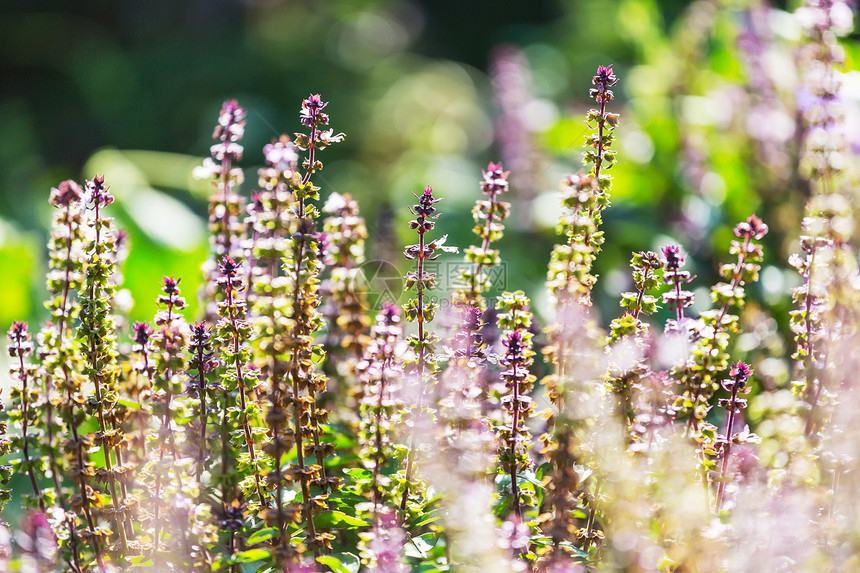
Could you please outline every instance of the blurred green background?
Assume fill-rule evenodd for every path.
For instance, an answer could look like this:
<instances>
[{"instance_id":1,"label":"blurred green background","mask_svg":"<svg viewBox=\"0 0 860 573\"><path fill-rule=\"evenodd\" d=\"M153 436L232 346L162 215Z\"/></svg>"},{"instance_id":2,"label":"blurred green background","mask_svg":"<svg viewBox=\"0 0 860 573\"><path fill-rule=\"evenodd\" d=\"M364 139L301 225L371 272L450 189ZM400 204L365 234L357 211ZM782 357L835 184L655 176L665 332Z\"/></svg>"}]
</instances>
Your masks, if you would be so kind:
<instances>
[{"instance_id":1,"label":"blurred green background","mask_svg":"<svg viewBox=\"0 0 860 573\"><path fill-rule=\"evenodd\" d=\"M542 287L557 215L557 184L564 173L579 169L591 78L598 64L613 64L620 81L613 109L621 113L613 205L606 213L607 244L596 271L602 276L595 296L605 322L620 314L617 297L629 284L629 253L677 241L690 253L689 266L697 276L697 309L709 306L707 291L727 253L733 224L755 211L771 226L762 283L752 288L756 303L747 310L754 337L740 342L742 352L757 347L775 359L762 374L766 385L787 382L786 325L791 286L797 280L785 262L795 243L808 186L798 174L800 84L795 55L804 36L792 4L745 1L574 0L505 2L438 0L345 0L341 1L187 0L44 2L33 0L0 11L0 267L0 330L16 319L42 320L49 189L65 179L104 173L118 198L113 212L132 239L124 286L134 295L132 318L150 320L162 275L180 276L192 300L206 248L205 219L208 184L192 181L191 171L207 154L221 102L234 97L248 109L244 194L253 188L263 145L280 134L297 131L300 99L319 91L329 102L332 127L347 134L347 141L325 152L326 167L318 181L324 192L351 193L358 201L371 229L370 256L400 263L397 247L410 239L405 232L411 193L430 183L444 199L438 230L462 248L473 242L470 207L479 196L480 169L490 160L502 160L512 172L513 215L500 247L507 266L507 289L525 289L543 313L547 311ZM851 125L858 126L857 34L845 38L844 95Z\"/></svg>"}]
</instances>

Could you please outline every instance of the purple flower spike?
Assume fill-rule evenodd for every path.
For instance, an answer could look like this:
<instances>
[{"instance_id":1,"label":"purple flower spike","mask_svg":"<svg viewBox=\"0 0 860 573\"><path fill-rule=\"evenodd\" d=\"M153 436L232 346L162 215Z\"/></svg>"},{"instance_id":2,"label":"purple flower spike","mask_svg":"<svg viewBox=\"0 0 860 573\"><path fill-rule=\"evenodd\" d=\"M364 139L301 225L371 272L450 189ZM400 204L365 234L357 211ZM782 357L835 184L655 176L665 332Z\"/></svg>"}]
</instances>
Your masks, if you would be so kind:
<instances>
[{"instance_id":1,"label":"purple flower spike","mask_svg":"<svg viewBox=\"0 0 860 573\"><path fill-rule=\"evenodd\" d=\"M210 148L213 158L223 162L225 160L236 161L242 158L243 148L238 142L244 134L246 111L234 100L229 100L223 104L219 119L213 134L214 139L221 141ZM212 166L206 166L211 170L218 167Z\"/></svg>"},{"instance_id":2,"label":"purple flower spike","mask_svg":"<svg viewBox=\"0 0 860 573\"><path fill-rule=\"evenodd\" d=\"M153 332L147 323L138 321L133 326L133 335L132 340L137 344L143 346L147 344Z\"/></svg>"},{"instance_id":3,"label":"purple flower spike","mask_svg":"<svg viewBox=\"0 0 860 573\"><path fill-rule=\"evenodd\" d=\"M513 359L518 360L524 349L523 337L521 332L518 329L509 334L507 338L503 341L503 345L508 349L509 356Z\"/></svg>"},{"instance_id":4,"label":"purple flower spike","mask_svg":"<svg viewBox=\"0 0 860 573\"><path fill-rule=\"evenodd\" d=\"M50 203L58 207L68 207L80 203L85 193L79 184L72 180L67 180L60 183L58 187L51 190Z\"/></svg>"},{"instance_id":5,"label":"purple flower spike","mask_svg":"<svg viewBox=\"0 0 860 573\"><path fill-rule=\"evenodd\" d=\"M96 175L91 180L86 183L86 186L88 201L97 206L102 207L110 204L114 201L114 197L109 193L110 187L104 186L104 175Z\"/></svg>"},{"instance_id":6,"label":"purple flower spike","mask_svg":"<svg viewBox=\"0 0 860 573\"><path fill-rule=\"evenodd\" d=\"M597 87L590 90L589 94L597 103L604 104L610 101L614 98L614 94L609 88L617 84L618 80L612 70L612 65L607 66L598 66L597 75L594 76L592 82Z\"/></svg>"},{"instance_id":7,"label":"purple flower spike","mask_svg":"<svg viewBox=\"0 0 860 573\"><path fill-rule=\"evenodd\" d=\"M226 277L231 278L235 278L237 270L240 268L240 264L231 257L225 257L222 261L219 266L221 273Z\"/></svg>"},{"instance_id":8,"label":"purple flower spike","mask_svg":"<svg viewBox=\"0 0 860 573\"><path fill-rule=\"evenodd\" d=\"M718 402L719 406L726 409L728 415L725 433L718 437L722 448L721 456L722 460L719 472L719 478L715 507L717 514L721 510L724 497L728 473L728 463L733 443L741 443L757 438L746 429L738 434L733 432L737 419L741 417L743 410L747 408L747 400L739 396L749 393L750 389L747 385L747 381L753 370L745 363L739 360L730 367L730 379L722 381L722 388L731 394L729 398L721 398Z\"/></svg>"},{"instance_id":9,"label":"purple flower spike","mask_svg":"<svg viewBox=\"0 0 860 573\"><path fill-rule=\"evenodd\" d=\"M179 294L179 290L178 285L181 281L181 278L177 279L170 277L165 276L163 279L163 286L162 290L164 293L169 295L174 294Z\"/></svg>"},{"instance_id":10,"label":"purple flower spike","mask_svg":"<svg viewBox=\"0 0 860 573\"><path fill-rule=\"evenodd\" d=\"M677 245L666 245L661 249L665 259L667 268L671 270L678 270L683 264L685 260L685 256L681 255L681 248Z\"/></svg>"},{"instance_id":11,"label":"purple flower spike","mask_svg":"<svg viewBox=\"0 0 860 573\"><path fill-rule=\"evenodd\" d=\"M18 321L14 321L8 333L8 338L11 343L8 348L10 357L26 356L32 353L33 347L31 340L31 336L28 330L28 326L26 322Z\"/></svg>"},{"instance_id":12,"label":"purple flower spike","mask_svg":"<svg viewBox=\"0 0 860 573\"><path fill-rule=\"evenodd\" d=\"M23 339L29 339L28 326L26 322L22 321L13 321L12 325L9 332L9 339L12 341L19 341Z\"/></svg>"},{"instance_id":13,"label":"purple flower spike","mask_svg":"<svg viewBox=\"0 0 860 573\"><path fill-rule=\"evenodd\" d=\"M750 237L751 239L760 240L768 233L769 227L760 218L753 214L749 216L747 220L738 224L734 230L734 234L739 238Z\"/></svg>"},{"instance_id":14,"label":"purple flower spike","mask_svg":"<svg viewBox=\"0 0 860 573\"><path fill-rule=\"evenodd\" d=\"M400 307L396 304L388 301L382 302L382 307L380 313L379 313L382 318L383 323L387 325L391 325L399 321L400 311Z\"/></svg>"},{"instance_id":15,"label":"purple flower spike","mask_svg":"<svg viewBox=\"0 0 860 573\"><path fill-rule=\"evenodd\" d=\"M328 102L324 102L319 94L311 94L307 99L303 100L302 105L300 120L303 125L307 127L316 127L319 125L327 125L329 122L329 116L321 111L327 107Z\"/></svg>"},{"instance_id":16,"label":"purple flower spike","mask_svg":"<svg viewBox=\"0 0 860 573\"><path fill-rule=\"evenodd\" d=\"M674 288L662 295L663 300L675 314L675 317L667 322L666 332L679 332L681 324L684 320L683 310L693 304L693 293L683 288L692 281L693 276L687 271L682 270L686 257L681 254L681 248L677 245L666 245L661 250L666 262L666 269L663 276L664 283Z\"/></svg>"},{"instance_id":17,"label":"purple flower spike","mask_svg":"<svg viewBox=\"0 0 860 573\"><path fill-rule=\"evenodd\" d=\"M504 171L502 164L490 162L486 170L482 172L483 178L481 185L482 193L490 195L496 193L503 193L507 191L509 187L508 181L509 171Z\"/></svg>"},{"instance_id":18,"label":"purple flower spike","mask_svg":"<svg viewBox=\"0 0 860 573\"><path fill-rule=\"evenodd\" d=\"M246 116L246 112L245 109L238 105L238 101L234 99L224 102L219 117L219 124L226 128L238 124L244 120Z\"/></svg>"},{"instance_id":19,"label":"purple flower spike","mask_svg":"<svg viewBox=\"0 0 860 573\"><path fill-rule=\"evenodd\" d=\"M591 83L598 87L588 90L588 95L592 97L598 103L602 105L612 100L615 96L609 88L618 83L618 80L612 72L612 65L607 66L599 66L597 69L597 75L592 78Z\"/></svg>"},{"instance_id":20,"label":"purple flower spike","mask_svg":"<svg viewBox=\"0 0 860 573\"><path fill-rule=\"evenodd\" d=\"M298 161L298 155L293 144L288 137L282 135L279 140L273 143L267 144L263 149L265 157L266 163L280 172L294 171Z\"/></svg>"},{"instance_id":21,"label":"purple flower spike","mask_svg":"<svg viewBox=\"0 0 860 573\"><path fill-rule=\"evenodd\" d=\"M745 383L751 374L752 371L749 365L741 361L737 361L731 368L730 371L730 375L736 382L740 382Z\"/></svg>"},{"instance_id":22,"label":"purple flower spike","mask_svg":"<svg viewBox=\"0 0 860 573\"><path fill-rule=\"evenodd\" d=\"M618 80L616 76L613 74L612 63L608 66L599 66L597 70L597 75L593 77L593 85L601 85L605 87L610 87L616 85Z\"/></svg>"}]
</instances>

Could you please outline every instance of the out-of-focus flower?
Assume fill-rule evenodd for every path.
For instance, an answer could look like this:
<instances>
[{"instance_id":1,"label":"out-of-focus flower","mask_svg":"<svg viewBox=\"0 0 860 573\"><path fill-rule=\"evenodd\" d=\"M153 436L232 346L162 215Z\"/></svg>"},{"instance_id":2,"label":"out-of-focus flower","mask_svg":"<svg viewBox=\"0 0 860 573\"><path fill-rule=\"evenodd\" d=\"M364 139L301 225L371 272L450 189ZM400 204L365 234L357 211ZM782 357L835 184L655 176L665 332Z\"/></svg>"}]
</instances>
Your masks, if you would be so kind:
<instances>
[{"instance_id":1,"label":"out-of-focus flower","mask_svg":"<svg viewBox=\"0 0 860 573\"><path fill-rule=\"evenodd\" d=\"M753 214L749 216L747 220L738 224L734 229L734 234L739 238L751 237L751 239L758 240L762 239L768 232L768 226L760 218Z\"/></svg>"},{"instance_id":2,"label":"out-of-focus flower","mask_svg":"<svg viewBox=\"0 0 860 573\"><path fill-rule=\"evenodd\" d=\"M67 207L78 203L82 200L84 193L79 184L72 180L66 180L59 184L57 188L52 188L50 198L51 204L58 207Z\"/></svg>"},{"instance_id":3,"label":"out-of-focus flower","mask_svg":"<svg viewBox=\"0 0 860 573\"><path fill-rule=\"evenodd\" d=\"M263 147L263 151L265 158L267 164L273 167L282 173L288 173L295 170L298 159L298 155L293 144L287 136L282 136L276 141Z\"/></svg>"}]
</instances>

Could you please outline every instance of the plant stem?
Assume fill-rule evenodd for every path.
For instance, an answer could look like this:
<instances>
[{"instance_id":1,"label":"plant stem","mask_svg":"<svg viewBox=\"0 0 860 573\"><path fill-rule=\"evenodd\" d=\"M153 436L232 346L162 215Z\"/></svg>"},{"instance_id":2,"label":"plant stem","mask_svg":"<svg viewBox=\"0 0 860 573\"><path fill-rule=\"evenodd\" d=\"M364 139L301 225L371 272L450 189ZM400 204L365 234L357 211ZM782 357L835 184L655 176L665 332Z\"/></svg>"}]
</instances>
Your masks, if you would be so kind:
<instances>
[{"instance_id":1,"label":"plant stem","mask_svg":"<svg viewBox=\"0 0 860 573\"><path fill-rule=\"evenodd\" d=\"M494 187L491 192L489 201L490 205L485 227L486 229L486 235L483 239L481 250L483 254L488 250L491 243L491 229L495 213L496 199L499 191ZM467 301L469 305L476 305L478 297L477 284L478 278L484 267L483 261L478 264L474 274L471 276L470 285L470 289Z\"/></svg>"},{"instance_id":2,"label":"plant stem","mask_svg":"<svg viewBox=\"0 0 860 573\"><path fill-rule=\"evenodd\" d=\"M72 395L69 373L66 365L63 365L62 371L64 375L67 392L67 398L69 406L69 425L75 445L75 452L78 464L80 470L78 484L80 489L82 501L82 507L91 537L91 543L96 557L97 563L101 573L106 573L106 571L96 534L95 525L90 508L85 472L86 466L83 455L83 445L79 436L76 425L74 422L74 406L75 402Z\"/></svg>"},{"instance_id":3,"label":"plant stem","mask_svg":"<svg viewBox=\"0 0 860 573\"><path fill-rule=\"evenodd\" d=\"M293 383L293 394L295 435L297 456L305 517L308 525L308 535L312 541L314 556L319 557L319 550L316 543L316 532L313 520L313 512L310 496L310 489L307 476L304 455L304 429L302 425L302 416L304 408L301 399L299 354L300 349L296 348L293 352L289 369ZM298 309L304 306L297 303L299 297L304 297L301 288L301 263L304 256L305 244L303 236L298 241L294 270L294 308ZM307 329L303 312L296 318L295 331L296 335L304 335ZM298 197L298 220L302 220L304 216L304 197ZM312 166L312 162L303 182L309 180ZM314 394L308 385L307 389L310 399L314 400ZM309 157L313 162L313 137Z\"/></svg>"},{"instance_id":4,"label":"plant stem","mask_svg":"<svg viewBox=\"0 0 860 573\"><path fill-rule=\"evenodd\" d=\"M315 541L316 533L313 518L313 513L310 498L310 491L305 470L305 465L303 447L303 428L301 423L302 413L302 407L299 398L299 389L298 378L295 374L293 378L295 434L296 434L296 447L300 481L302 492L305 517L308 525L308 536ZM319 557L319 550L314 542L313 547L315 557Z\"/></svg>"},{"instance_id":5,"label":"plant stem","mask_svg":"<svg viewBox=\"0 0 860 573\"><path fill-rule=\"evenodd\" d=\"M676 320L679 325L684 318L684 306L681 302L681 295L682 289L680 280L676 278L675 286L676 298Z\"/></svg>"},{"instance_id":6,"label":"plant stem","mask_svg":"<svg viewBox=\"0 0 860 573\"><path fill-rule=\"evenodd\" d=\"M603 135L604 125L606 117L606 101L600 101L600 115L598 121L598 149L597 157L594 168L594 180L597 185L598 193L601 193L600 184L600 172L604 155ZM588 245L590 241L590 235L587 230L582 244ZM592 219L594 215L594 209L590 207L588 211L588 218ZM569 277L566 277L567 282L569 282ZM574 255L571 252L571 257Z\"/></svg>"},{"instance_id":7,"label":"plant stem","mask_svg":"<svg viewBox=\"0 0 860 573\"><path fill-rule=\"evenodd\" d=\"M100 379L102 375L96 338L92 333L96 324L90 324L90 366L93 372L92 381L94 385L96 399L98 406L98 419L99 427L103 437L101 448L104 456L113 507L115 511L113 518L122 547L123 553L127 553L127 543L125 525L119 518L121 508L124 508L124 499L122 505L116 490L116 481L114 476L112 459L113 447L106 438L107 426L104 410L104 404ZM100 256L100 233L101 229L100 208L100 203L95 201L95 235L94 246L95 252L94 257ZM89 297L90 305L94 305L96 298L96 281L91 279ZM94 321L94 316L86 318Z\"/></svg>"},{"instance_id":8,"label":"plant stem","mask_svg":"<svg viewBox=\"0 0 860 573\"><path fill-rule=\"evenodd\" d=\"M596 513L596 506L601 483L596 481L594 494L590 504L590 510L586 527L586 539L584 549L586 552L590 549Z\"/></svg>"},{"instance_id":9,"label":"plant stem","mask_svg":"<svg viewBox=\"0 0 860 573\"><path fill-rule=\"evenodd\" d=\"M715 505L715 512L719 514L722 504L725 487L726 474L728 466L728 462L730 454L734 420L735 414L735 405L737 398L738 388L733 386L731 397L729 404L730 409L728 417L725 446L722 453L722 457L720 473L720 479L717 490Z\"/></svg>"},{"instance_id":10,"label":"plant stem","mask_svg":"<svg viewBox=\"0 0 860 573\"><path fill-rule=\"evenodd\" d=\"M201 344L197 349L197 357L199 366L198 373L198 391L200 395L200 411L201 423L198 454L198 464L196 472L198 486L201 482L202 474L206 458L206 436L208 421L208 411L206 401L206 395L207 387L204 368L204 346Z\"/></svg>"},{"instance_id":11,"label":"plant stem","mask_svg":"<svg viewBox=\"0 0 860 573\"><path fill-rule=\"evenodd\" d=\"M812 240L809 266L807 271L806 284L805 316L804 318L806 357L809 362L807 368L812 370L814 366L814 348L812 338L813 331L812 318L811 319L813 296L812 292L814 263L817 250L814 242ZM822 381L810 376L810 381L816 384L813 394L813 399L806 417L805 430L804 432L807 437L811 435L814 423L814 412L817 405L822 387Z\"/></svg>"},{"instance_id":12,"label":"plant stem","mask_svg":"<svg viewBox=\"0 0 860 573\"><path fill-rule=\"evenodd\" d=\"M387 380L385 373L390 361L390 357L386 357L381 367L381 372L379 384L379 394L377 406L377 410L375 413L375 435L374 468L372 478L372 488L374 507L374 523L377 523L379 505L381 501L381 492L379 488L378 480L382 455L382 433L381 426L385 387Z\"/></svg>"},{"instance_id":13,"label":"plant stem","mask_svg":"<svg viewBox=\"0 0 860 573\"><path fill-rule=\"evenodd\" d=\"M24 461L27 465L29 478L41 511L45 511L45 506L41 491L38 484L33 466L29 456L29 441L27 431L28 427L29 405L29 395L27 387L29 377L26 373L24 359L24 353L19 344L18 353L20 370L19 379L22 385L21 393L22 407L22 453Z\"/></svg>"},{"instance_id":14,"label":"plant stem","mask_svg":"<svg viewBox=\"0 0 860 573\"><path fill-rule=\"evenodd\" d=\"M229 391L225 385L223 392L224 407L222 411L221 432L221 469L222 479L221 494L222 510L226 521L230 530L230 541L228 547L228 554L232 557L235 553L235 530L229 509L230 505L228 498L230 498L227 480L229 469L229 457L230 447L229 436L230 432L229 427L228 409L227 406L230 402ZM231 573L237 573L236 564L231 564L230 569Z\"/></svg>"},{"instance_id":15,"label":"plant stem","mask_svg":"<svg viewBox=\"0 0 860 573\"><path fill-rule=\"evenodd\" d=\"M418 265L416 286L417 290L417 314L419 349L417 360L417 372L419 391L416 413L419 416L423 405L424 390L425 352L424 308L423 304L424 278L425 232L420 228L419 233ZM414 423L410 440L410 447L407 455L405 484L400 506L401 513L405 513L412 476L415 456L416 437Z\"/></svg>"},{"instance_id":16,"label":"plant stem","mask_svg":"<svg viewBox=\"0 0 860 573\"><path fill-rule=\"evenodd\" d=\"M173 375L172 370L167 369L164 375L167 382L167 389L164 400L165 404L161 422L162 427L166 430L166 436L159 445L159 459L157 467L162 467L167 446L169 442L174 463L179 462L174 441L170 408L173 393L170 385ZM155 525L153 547L153 552L159 552L160 532L162 524L159 518L161 499L161 471L156 473L154 521ZM166 329L170 329L173 319L173 295L170 295L171 299L167 304ZM183 491L182 482L180 472L174 471L179 491Z\"/></svg>"},{"instance_id":17,"label":"plant stem","mask_svg":"<svg viewBox=\"0 0 860 573\"><path fill-rule=\"evenodd\" d=\"M740 275L747 257L748 250L747 249L751 240L751 236L747 235L745 239L732 274L732 278L730 284L730 289L733 293L737 287L740 280ZM716 347L718 335L720 331L723 319L728 310L730 302L726 300L721 306L720 314L713 327L713 334L708 341L709 348L712 352ZM688 430L697 430L699 421L695 414L695 407L701 396L699 392L699 387L695 387L693 397L693 409L688 420ZM709 365L711 352L708 352L703 359L702 369L705 370Z\"/></svg>"},{"instance_id":18,"label":"plant stem","mask_svg":"<svg viewBox=\"0 0 860 573\"><path fill-rule=\"evenodd\" d=\"M638 292L636 304L632 313L631 313L634 319L638 319L641 309L642 302L645 292L644 286L646 283L651 273L650 268L646 267L643 273L643 278L642 280L643 288L637 288Z\"/></svg>"},{"instance_id":19,"label":"plant stem","mask_svg":"<svg viewBox=\"0 0 860 573\"><path fill-rule=\"evenodd\" d=\"M231 327L235 369L240 397L241 417L242 427L249 456L254 469L255 484L261 507L266 507L266 499L263 493L252 433L247 418L247 401L244 376L240 356L241 350L239 330L234 307L232 280L228 275L227 279L226 290L228 317Z\"/></svg>"}]
</instances>

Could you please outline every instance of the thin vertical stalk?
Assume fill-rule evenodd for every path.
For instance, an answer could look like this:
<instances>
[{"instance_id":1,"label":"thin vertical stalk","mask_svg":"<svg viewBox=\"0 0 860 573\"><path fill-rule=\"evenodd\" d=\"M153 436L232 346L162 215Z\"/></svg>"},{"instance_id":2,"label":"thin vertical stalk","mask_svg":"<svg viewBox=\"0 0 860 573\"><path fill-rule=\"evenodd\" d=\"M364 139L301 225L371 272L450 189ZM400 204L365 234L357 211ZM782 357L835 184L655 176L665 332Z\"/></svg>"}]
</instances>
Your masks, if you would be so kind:
<instances>
[{"instance_id":1,"label":"thin vertical stalk","mask_svg":"<svg viewBox=\"0 0 860 573\"><path fill-rule=\"evenodd\" d=\"M416 284L417 292L417 314L419 350L417 356L417 375L419 390L416 410L419 415L423 406L424 390L426 386L424 382L425 366L425 353L424 306L424 277L425 237L423 232L419 232L417 280ZM405 513L415 460L416 437L414 426L410 439L410 446L407 454L405 484L400 506L401 513Z\"/></svg>"}]
</instances>

